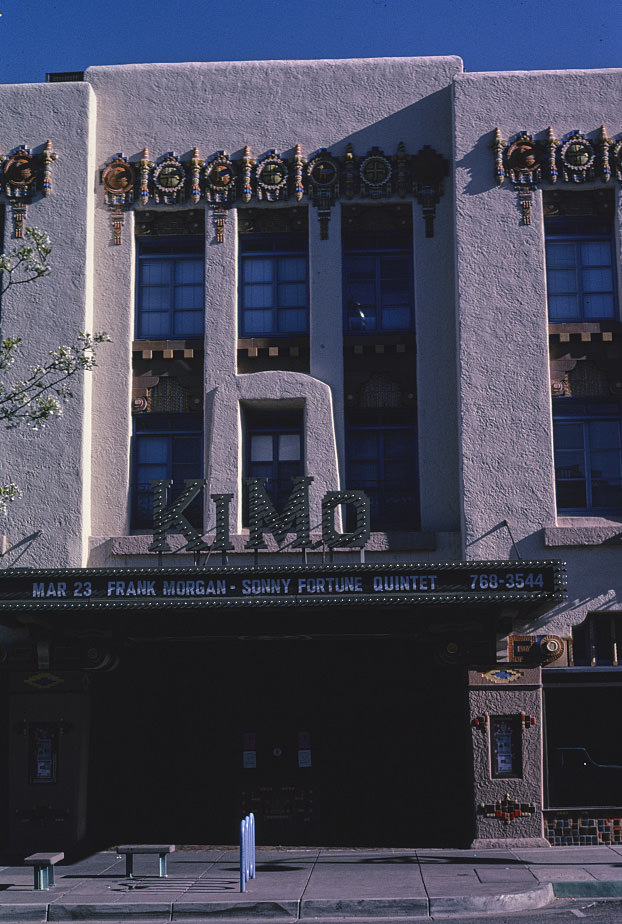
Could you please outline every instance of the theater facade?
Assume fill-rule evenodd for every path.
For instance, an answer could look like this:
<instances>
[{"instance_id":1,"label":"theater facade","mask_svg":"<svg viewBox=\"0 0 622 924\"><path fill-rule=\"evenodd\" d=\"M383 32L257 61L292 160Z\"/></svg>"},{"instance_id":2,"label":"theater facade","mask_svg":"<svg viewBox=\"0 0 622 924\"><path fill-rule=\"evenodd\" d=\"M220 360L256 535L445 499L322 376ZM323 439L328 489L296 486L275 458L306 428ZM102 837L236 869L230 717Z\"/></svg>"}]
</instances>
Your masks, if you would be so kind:
<instances>
[{"instance_id":1,"label":"theater facade","mask_svg":"<svg viewBox=\"0 0 622 924\"><path fill-rule=\"evenodd\" d=\"M2 334L22 337L36 360L80 331L107 331L94 370L78 380L62 417L40 432L2 430L3 473L22 488L5 519L0 572L0 736L7 759L0 773L4 849L83 851L119 842L232 843L240 817L253 810L261 844L391 847L622 843L622 747L615 728L620 686L622 479L619 287L622 71L466 74L458 57L327 61L210 63L93 67L82 73L52 74L40 85L0 85L3 139L0 197L5 252L20 244L26 226L44 227L53 247L52 275L8 290L2 302Z\"/></svg>"}]
</instances>

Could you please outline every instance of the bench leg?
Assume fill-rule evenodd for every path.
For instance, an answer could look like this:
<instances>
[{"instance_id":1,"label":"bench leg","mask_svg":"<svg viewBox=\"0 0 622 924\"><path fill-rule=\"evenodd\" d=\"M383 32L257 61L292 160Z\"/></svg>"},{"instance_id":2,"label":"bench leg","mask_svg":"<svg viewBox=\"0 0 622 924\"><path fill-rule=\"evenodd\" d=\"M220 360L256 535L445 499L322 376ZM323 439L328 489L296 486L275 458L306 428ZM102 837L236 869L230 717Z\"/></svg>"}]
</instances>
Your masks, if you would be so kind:
<instances>
[{"instance_id":1,"label":"bench leg","mask_svg":"<svg viewBox=\"0 0 622 924\"><path fill-rule=\"evenodd\" d=\"M126 853L126 877L133 878L133 861L134 857L132 853Z\"/></svg>"},{"instance_id":2,"label":"bench leg","mask_svg":"<svg viewBox=\"0 0 622 924\"><path fill-rule=\"evenodd\" d=\"M47 890L49 887L49 876L48 874L49 866L45 864L43 865L34 866L34 886L35 890Z\"/></svg>"},{"instance_id":3,"label":"bench leg","mask_svg":"<svg viewBox=\"0 0 622 924\"><path fill-rule=\"evenodd\" d=\"M55 887L55 874L54 865L50 864L48 870L48 881L49 887Z\"/></svg>"},{"instance_id":4,"label":"bench leg","mask_svg":"<svg viewBox=\"0 0 622 924\"><path fill-rule=\"evenodd\" d=\"M167 877L167 853L159 853L159 875L162 879Z\"/></svg>"}]
</instances>

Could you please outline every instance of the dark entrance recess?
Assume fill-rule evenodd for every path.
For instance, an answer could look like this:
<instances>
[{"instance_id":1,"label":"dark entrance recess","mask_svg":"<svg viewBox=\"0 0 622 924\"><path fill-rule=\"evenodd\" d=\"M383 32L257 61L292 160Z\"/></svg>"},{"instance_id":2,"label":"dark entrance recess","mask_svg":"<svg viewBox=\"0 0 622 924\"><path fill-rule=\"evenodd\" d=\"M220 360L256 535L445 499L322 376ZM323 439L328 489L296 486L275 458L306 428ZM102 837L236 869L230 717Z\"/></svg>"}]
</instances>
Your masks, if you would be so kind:
<instances>
[{"instance_id":1,"label":"dark entrance recess","mask_svg":"<svg viewBox=\"0 0 622 924\"><path fill-rule=\"evenodd\" d=\"M189 844L234 844L240 819L248 810L256 811L258 843L321 846L466 846L472 836L472 765L463 667L442 665L434 656L434 646L416 638L336 638L141 640L126 649L115 672L97 677L93 693L92 747L89 786L89 833L93 848L123 841Z\"/></svg>"},{"instance_id":2,"label":"dark entrance recess","mask_svg":"<svg viewBox=\"0 0 622 924\"><path fill-rule=\"evenodd\" d=\"M618 672L582 672L575 669L571 672L549 671L556 676L544 679L548 775L548 803L550 807L578 808L622 807L622 739L618 733L616 719L622 708L622 678Z\"/></svg>"}]
</instances>

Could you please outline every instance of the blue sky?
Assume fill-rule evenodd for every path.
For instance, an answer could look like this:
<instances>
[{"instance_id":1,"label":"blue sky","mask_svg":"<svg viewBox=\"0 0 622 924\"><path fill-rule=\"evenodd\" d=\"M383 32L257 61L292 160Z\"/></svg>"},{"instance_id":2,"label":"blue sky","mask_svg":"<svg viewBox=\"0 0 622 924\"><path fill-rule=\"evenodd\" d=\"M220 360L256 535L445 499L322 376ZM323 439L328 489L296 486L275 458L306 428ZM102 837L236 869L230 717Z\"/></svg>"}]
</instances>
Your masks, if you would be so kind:
<instances>
[{"instance_id":1,"label":"blue sky","mask_svg":"<svg viewBox=\"0 0 622 924\"><path fill-rule=\"evenodd\" d=\"M622 19L618 0L512 0L504 3L497 0L286 0L130 0L28 0L0 0L0 83L43 82L46 72L85 69L88 65L190 61L406 56L456 54L463 58L466 71L621 67L622 63Z\"/></svg>"}]
</instances>

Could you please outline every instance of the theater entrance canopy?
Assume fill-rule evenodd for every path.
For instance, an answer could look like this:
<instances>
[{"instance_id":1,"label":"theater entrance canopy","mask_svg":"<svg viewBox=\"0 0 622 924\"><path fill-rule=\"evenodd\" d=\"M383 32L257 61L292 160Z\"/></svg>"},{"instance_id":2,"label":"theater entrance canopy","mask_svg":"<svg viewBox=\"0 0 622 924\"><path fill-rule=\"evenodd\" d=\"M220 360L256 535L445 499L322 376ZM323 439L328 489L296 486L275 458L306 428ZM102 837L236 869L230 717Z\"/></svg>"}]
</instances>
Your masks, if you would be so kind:
<instances>
[{"instance_id":1,"label":"theater entrance canopy","mask_svg":"<svg viewBox=\"0 0 622 924\"><path fill-rule=\"evenodd\" d=\"M118 617L162 625L175 611L178 629L183 632L185 622L210 634L258 630L268 621L313 634L315 620L323 629L332 618L336 626L349 621L349 613L369 627L380 610L388 617L394 615L396 625L425 614L432 619L441 609L459 619L461 613L529 615L551 608L565 596L565 565L560 561L500 561L425 563L310 564L98 569L11 569L0 573L0 619L6 622L30 612L61 621L115 624Z\"/></svg>"}]
</instances>

